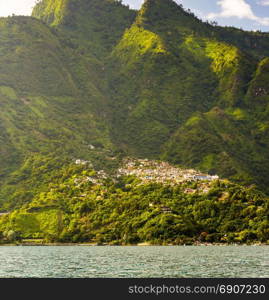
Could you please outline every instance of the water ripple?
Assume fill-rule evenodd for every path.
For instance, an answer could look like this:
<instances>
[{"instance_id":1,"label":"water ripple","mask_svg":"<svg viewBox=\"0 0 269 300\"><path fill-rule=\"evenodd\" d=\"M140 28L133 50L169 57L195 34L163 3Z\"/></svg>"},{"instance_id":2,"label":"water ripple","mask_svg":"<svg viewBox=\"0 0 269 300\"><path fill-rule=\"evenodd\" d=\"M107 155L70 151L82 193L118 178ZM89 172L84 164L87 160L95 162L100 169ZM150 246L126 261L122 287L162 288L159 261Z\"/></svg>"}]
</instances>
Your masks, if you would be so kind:
<instances>
[{"instance_id":1,"label":"water ripple","mask_svg":"<svg viewBox=\"0 0 269 300\"><path fill-rule=\"evenodd\" d=\"M224 247L213 246L211 247L183 247L179 246L171 247L102 247L55 246L51 247L0 247L0 278L34 278L38 277L47 278L114 278L163 277L190 278L194 277L198 278L207 277L264 278L269 276L269 247L264 246L258 247L247 246L237 247L230 246Z\"/></svg>"}]
</instances>

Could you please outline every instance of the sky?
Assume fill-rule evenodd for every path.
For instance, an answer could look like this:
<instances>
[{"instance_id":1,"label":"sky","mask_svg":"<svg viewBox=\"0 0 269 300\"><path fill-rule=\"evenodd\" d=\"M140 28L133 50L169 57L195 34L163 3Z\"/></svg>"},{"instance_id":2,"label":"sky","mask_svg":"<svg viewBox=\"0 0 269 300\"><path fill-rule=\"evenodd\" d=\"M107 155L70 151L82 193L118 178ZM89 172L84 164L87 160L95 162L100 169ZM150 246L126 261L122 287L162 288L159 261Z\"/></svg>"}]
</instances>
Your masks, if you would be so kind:
<instances>
[{"instance_id":1,"label":"sky","mask_svg":"<svg viewBox=\"0 0 269 300\"><path fill-rule=\"evenodd\" d=\"M175 0L177 3L181 3L186 8L190 9L200 18L204 20L217 21L219 25L228 26L233 26L247 30L254 30L269 31L269 0ZM14 14L19 15L30 15L36 0L0 0L0 16L6 16ZM130 7L138 9L144 0L123 0L123 3L130 5Z\"/></svg>"}]
</instances>

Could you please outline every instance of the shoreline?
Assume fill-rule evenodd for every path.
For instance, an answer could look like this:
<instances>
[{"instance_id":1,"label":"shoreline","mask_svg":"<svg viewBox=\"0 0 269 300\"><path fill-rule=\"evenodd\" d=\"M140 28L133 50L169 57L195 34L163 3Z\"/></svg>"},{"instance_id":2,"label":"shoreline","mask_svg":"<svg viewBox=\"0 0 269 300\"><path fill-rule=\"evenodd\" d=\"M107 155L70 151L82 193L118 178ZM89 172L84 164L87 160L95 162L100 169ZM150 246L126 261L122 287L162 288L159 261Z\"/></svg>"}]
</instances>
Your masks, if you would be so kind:
<instances>
[{"instance_id":1,"label":"shoreline","mask_svg":"<svg viewBox=\"0 0 269 300\"><path fill-rule=\"evenodd\" d=\"M221 247L234 246L238 247L247 246L269 246L269 244L260 243L246 244L240 244L232 243L234 244L222 243L215 243L183 244L176 245L170 244L165 245L159 244L142 243L134 244L121 244L117 245L111 244L107 244L85 243L36 243L27 242L23 243L14 243L0 244L0 248L2 246L6 247L10 246L13 247L17 246L26 247L34 246L43 247L41 246L50 247L64 246L66 247L70 246L87 247L155 247L188 247L192 246L199 247L211 247L216 246Z\"/></svg>"}]
</instances>

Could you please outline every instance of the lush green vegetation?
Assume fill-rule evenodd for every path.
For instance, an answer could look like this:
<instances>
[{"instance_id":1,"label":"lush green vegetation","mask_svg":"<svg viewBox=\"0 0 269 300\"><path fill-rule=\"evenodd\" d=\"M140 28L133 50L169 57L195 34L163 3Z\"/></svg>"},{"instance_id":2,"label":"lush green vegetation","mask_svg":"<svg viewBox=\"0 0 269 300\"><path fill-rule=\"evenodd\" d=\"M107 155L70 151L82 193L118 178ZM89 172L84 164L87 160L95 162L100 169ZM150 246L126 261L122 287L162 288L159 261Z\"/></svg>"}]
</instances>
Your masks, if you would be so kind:
<instances>
[{"instance_id":1,"label":"lush green vegetation","mask_svg":"<svg viewBox=\"0 0 269 300\"><path fill-rule=\"evenodd\" d=\"M44 172L50 178L59 167L75 158L90 158L92 153L89 149L89 145L96 145L102 148L107 147L112 148L106 128L100 112L105 101L96 82L89 82L86 78L91 77L93 72L98 75L98 71L88 70L83 60L78 60L74 50L65 48L51 29L33 18L23 17L11 17L0 20L1 31L0 35L1 45L0 67L1 71L0 80L0 114L1 138L0 157L1 166L0 173L0 205L4 208L10 206L18 206L21 202L30 201L36 189L46 184L49 180L44 180Z\"/></svg>"},{"instance_id":2,"label":"lush green vegetation","mask_svg":"<svg viewBox=\"0 0 269 300\"><path fill-rule=\"evenodd\" d=\"M98 184L94 184L87 180L88 177L95 177L96 171L84 166L77 166L73 164L65 168L62 172L63 176L53 181L49 185L50 190L40 194L30 203L0 219L0 230L3 242L15 239L43 239L47 242L84 242L101 244L105 243L116 244L135 244L141 242L149 242L153 244L188 244L196 242L235 243L251 243L259 241L265 243L269 243L269 202L267 198L253 187L244 188L228 181L216 181L208 184L209 188L204 192L199 192L199 183L195 182L174 186L151 183L142 185L138 178L131 176L101 180ZM188 188L197 192L187 193Z\"/></svg>"},{"instance_id":3,"label":"lush green vegetation","mask_svg":"<svg viewBox=\"0 0 269 300\"><path fill-rule=\"evenodd\" d=\"M269 164L268 141L267 90L266 86L267 70L267 59L260 60L263 56L260 50L260 41L268 50L266 34L256 33L248 33L238 30L227 29L231 34L229 44L222 34L225 29L202 22L173 2L174 1L146 1L139 13L135 23L124 34L121 40L114 49L109 60L108 78L112 113L112 139L120 147L131 154L146 157L158 157L175 163L194 167L244 183L256 183L262 189L267 191L267 171ZM250 40L256 42L257 54L253 54L253 48L244 45ZM246 38L235 39L235 33Z\"/></svg>"},{"instance_id":4,"label":"lush green vegetation","mask_svg":"<svg viewBox=\"0 0 269 300\"><path fill-rule=\"evenodd\" d=\"M59 30L69 46L80 50L80 54L88 56L90 54L100 58L102 62L105 56L110 52L113 47L121 37L125 29L129 27L134 20L136 13L132 10L122 4L121 1L107 0L91 0L87 1L83 0L45 0L39 2L35 7L33 11L33 16L41 19L58 31Z\"/></svg>"},{"instance_id":5,"label":"lush green vegetation","mask_svg":"<svg viewBox=\"0 0 269 300\"><path fill-rule=\"evenodd\" d=\"M208 240L222 241L226 233L230 241L268 240L267 233L268 204L266 198L251 190L229 183L226 204L222 208L221 193L225 193L225 186L216 186L216 193L205 195L185 195L180 187L166 187L157 185L139 186L129 178L122 179L122 183L107 182L104 186L82 186L80 191L74 184L71 176L79 176L81 170L74 167L75 159L91 161L96 169L104 169L111 174L125 155L161 159L186 167L193 167L245 185L256 184L259 189L268 194L269 142L269 57L269 35L261 32L246 32L233 28L225 28L203 22L171 0L146 0L139 13L115 0L41 0L34 9L32 17L0 18L0 212L18 209L4 218L1 226L4 239L29 238L43 238L60 241L85 241L130 243L138 241L175 242L175 234L181 241L205 239L199 236L205 232ZM210 217L202 215L193 217L200 207L208 207ZM162 205L174 207L171 213L162 214L157 208ZM150 197L156 197L156 209L148 207ZM237 224L228 227L233 218ZM87 196L79 197L80 192Z\"/></svg>"}]
</instances>

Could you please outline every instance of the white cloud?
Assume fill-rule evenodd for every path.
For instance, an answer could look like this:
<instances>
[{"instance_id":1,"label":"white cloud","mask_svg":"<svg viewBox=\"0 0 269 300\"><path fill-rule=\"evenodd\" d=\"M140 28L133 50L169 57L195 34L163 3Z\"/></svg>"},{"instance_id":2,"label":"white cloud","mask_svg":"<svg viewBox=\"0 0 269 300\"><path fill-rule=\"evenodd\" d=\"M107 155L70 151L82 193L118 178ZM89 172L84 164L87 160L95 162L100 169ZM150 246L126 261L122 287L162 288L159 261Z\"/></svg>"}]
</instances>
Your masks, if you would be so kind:
<instances>
[{"instance_id":1,"label":"white cloud","mask_svg":"<svg viewBox=\"0 0 269 300\"><path fill-rule=\"evenodd\" d=\"M248 19L256 22L263 25L268 26L269 26L269 18L259 17L255 15L250 5L244 0L220 0L216 3L220 6L221 10L219 13L211 13L207 15L207 18L212 19L220 17L222 18L226 18L235 17L241 19ZM264 3L268 2L268 6L269 4L269 0L263 0Z\"/></svg>"},{"instance_id":2,"label":"white cloud","mask_svg":"<svg viewBox=\"0 0 269 300\"><path fill-rule=\"evenodd\" d=\"M0 0L0 16L6 16L14 14L21 15L27 15L31 14L32 7L33 7L36 1L34 0Z\"/></svg>"}]
</instances>

